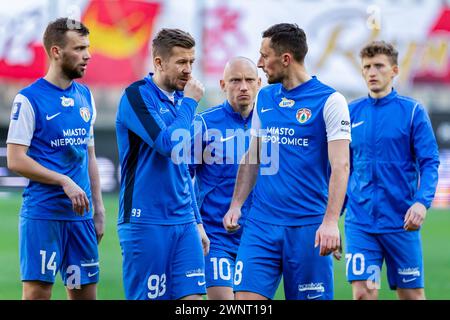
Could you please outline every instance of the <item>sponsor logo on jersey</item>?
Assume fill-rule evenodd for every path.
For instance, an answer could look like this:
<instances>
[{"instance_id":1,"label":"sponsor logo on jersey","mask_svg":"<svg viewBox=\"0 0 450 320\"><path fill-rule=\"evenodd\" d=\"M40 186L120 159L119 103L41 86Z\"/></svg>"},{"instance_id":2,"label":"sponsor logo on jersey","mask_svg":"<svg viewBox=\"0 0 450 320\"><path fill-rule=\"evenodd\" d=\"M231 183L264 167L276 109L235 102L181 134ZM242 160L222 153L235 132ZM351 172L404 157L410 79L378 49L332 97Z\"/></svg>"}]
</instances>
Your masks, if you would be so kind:
<instances>
[{"instance_id":1,"label":"sponsor logo on jersey","mask_svg":"<svg viewBox=\"0 0 450 320\"><path fill-rule=\"evenodd\" d=\"M364 122L365 121L360 121L356 123L354 123L350 126L353 128L355 128L363 124Z\"/></svg>"},{"instance_id":2,"label":"sponsor logo on jersey","mask_svg":"<svg viewBox=\"0 0 450 320\"><path fill-rule=\"evenodd\" d=\"M262 143L269 143L276 144L297 146L304 147L309 147L309 138L297 137L295 135L295 128L273 127L268 127L259 133L262 139Z\"/></svg>"},{"instance_id":3,"label":"sponsor logo on jersey","mask_svg":"<svg viewBox=\"0 0 450 320\"><path fill-rule=\"evenodd\" d=\"M204 275L204 270L203 270L199 268L200 269L196 269L188 271L185 274L185 276L189 278L192 277L204 277L205 273Z\"/></svg>"},{"instance_id":4,"label":"sponsor logo on jersey","mask_svg":"<svg viewBox=\"0 0 450 320\"><path fill-rule=\"evenodd\" d=\"M81 260L81 267L89 267L98 266L99 264L99 263L96 259L92 258L92 259L88 260L90 259L85 260Z\"/></svg>"},{"instance_id":5,"label":"sponsor logo on jersey","mask_svg":"<svg viewBox=\"0 0 450 320\"><path fill-rule=\"evenodd\" d=\"M88 272L88 277L92 277L98 274L99 273L98 269L96 272L92 273Z\"/></svg>"},{"instance_id":6,"label":"sponsor logo on jersey","mask_svg":"<svg viewBox=\"0 0 450 320\"><path fill-rule=\"evenodd\" d=\"M61 112L59 112L57 113L52 115L48 115L47 113L46 117L46 120L49 121L54 118L61 114Z\"/></svg>"},{"instance_id":7,"label":"sponsor logo on jersey","mask_svg":"<svg viewBox=\"0 0 450 320\"><path fill-rule=\"evenodd\" d=\"M402 278L402 282L404 283L408 283L413 281L417 279L417 277L413 277L411 278L405 279L407 278Z\"/></svg>"},{"instance_id":8,"label":"sponsor logo on jersey","mask_svg":"<svg viewBox=\"0 0 450 320\"><path fill-rule=\"evenodd\" d=\"M350 121L346 120L342 120L341 123L340 133L341 132L350 133Z\"/></svg>"},{"instance_id":9,"label":"sponsor logo on jersey","mask_svg":"<svg viewBox=\"0 0 450 320\"><path fill-rule=\"evenodd\" d=\"M56 139L50 141L52 149L53 148L67 146L84 145L88 143L89 135L88 136L88 131L84 128L77 128L73 129L63 129L63 132L64 138L60 138ZM81 266L86 266L82 264Z\"/></svg>"},{"instance_id":10,"label":"sponsor logo on jersey","mask_svg":"<svg viewBox=\"0 0 450 320\"><path fill-rule=\"evenodd\" d=\"M223 137L220 138L220 142L225 142L234 138L236 136L234 135L230 136L225 138Z\"/></svg>"},{"instance_id":11,"label":"sponsor logo on jersey","mask_svg":"<svg viewBox=\"0 0 450 320\"><path fill-rule=\"evenodd\" d=\"M273 110L273 108L266 108L262 107L261 109L261 113L263 113Z\"/></svg>"},{"instance_id":12,"label":"sponsor logo on jersey","mask_svg":"<svg viewBox=\"0 0 450 320\"><path fill-rule=\"evenodd\" d=\"M161 107L160 108L160 114L163 114L169 112L169 109Z\"/></svg>"},{"instance_id":13,"label":"sponsor logo on jersey","mask_svg":"<svg viewBox=\"0 0 450 320\"><path fill-rule=\"evenodd\" d=\"M85 122L89 122L89 121L91 117L91 115L89 109L87 107L83 107L81 108L80 109L80 114L82 118Z\"/></svg>"},{"instance_id":14,"label":"sponsor logo on jersey","mask_svg":"<svg viewBox=\"0 0 450 320\"><path fill-rule=\"evenodd\" d=\"M298 286L298 290L301 292L308 291L325 292L325 290L322 282L318 282L320 283L315 283L301 284Z\"/></svg>"},{"instance_id":15,"label":"sponsor logo on jersey","mask_svg":"<svg viewBox=\"0 0 450 320\"><path fill-rule=\"evenodd\" d=\"M308 294L307 297L308 300L313 300L321 297L323 294L312 295Z\"/></svg>"},{"instance_id":16,"label":"sponsor logo on jersey","mask_svg":"<svg viewBox=\"0 0 450 320\"><path fill-rule=\"evenodd\" d=\"M61 101L61 105L64 107L73 107L74 105L74 99L65 97L66 96L62 96L61 98L60 96Z\"/></svg>"},{"instance_id":17,"label":"sponsor logo on jersey","mask_svg":"<svg viewBox=\"0 0 450 320\"><path fill-rule=\"evenodd\" d=\"M279 104L280 107L283 108L292 108L294 106L295 102L296 101L288 99L286 98L284 96Z\"/></svg>"},{"instance_id":18,"label":"sponsor logo on jersey","mask_svg":"<svg viewBox=\"0 0 450 320\"><path fill-rule=\"evenodd\" d=\"M406 276L410 276L419 277L420 275L419 267L413 267L415 268L410 268L398 269L398 274L401 275Z\"/></svg>"},{"instance_id":19,"label":"sponsor logo on jersey","mask_svg":"<svg viewBox=\"0 0 450 320\"><path fill-rule=\"evenodd\" d=\"M296 118L298 121L298 122L302 124L305 123L311 118L312 114L310 109L304 108L302 108L298 110L296 114Z\"/></svg>"},{"instance_id":20,"label":"sponsor logo on jersey","mask_svg":"<svg viewBox=\"0 0 450 320\"><path fill-rule=\"evenodd\" d=\"M22 102L16 102L13 104L12 119L13 120L18 120Z\"/></svg>"},{"instance_id":21,"label":"sponsor logo on jersey","mask_svg":"<svg viewBox=\"0 0 450 320\"><path fill-rule=\"evenodd\" d=\"M206 284L206 282L204 278L205 277L204 270L200 269L196 269L188 271L185 274L185 276L189 278L196 277L201 277L202 279L197 281L197 285L200 286L202 286Z\"/></svg>"}]
</instances>

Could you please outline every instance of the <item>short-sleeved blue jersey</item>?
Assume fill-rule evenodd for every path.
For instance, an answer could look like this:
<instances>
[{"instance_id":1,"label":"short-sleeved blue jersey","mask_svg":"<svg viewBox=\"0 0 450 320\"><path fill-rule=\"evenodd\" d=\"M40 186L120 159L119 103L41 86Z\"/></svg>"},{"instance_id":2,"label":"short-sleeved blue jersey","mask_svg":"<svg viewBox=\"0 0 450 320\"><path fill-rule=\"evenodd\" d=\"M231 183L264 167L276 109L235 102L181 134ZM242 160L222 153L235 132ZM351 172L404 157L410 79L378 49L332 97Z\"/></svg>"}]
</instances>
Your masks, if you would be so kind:
<instances>
[{"instance_id":1,"label":"short-sleeved blue jersey","mask_svg":"<svg viewBox=\"0 0 450 320\"><path fill-rule=\"evenodd\" d=\"M46 168L68 176L81 188L86 192L87 196L91 201L91 193L88 169L88 154L87 149L91 136L91 126L95 112L95 106L89 89L84 85L74 82L66 89L62 89L41 78L29 86L21 90L15 100L11 120L10 130L19 130L15 132L9 132L7 143L22 144L29 145L27 155ZM23 195L23 204L21 210L21 216L29 218L59 220L83 220L92 218L92 205L89 213L79 216L73 211L71 201L64 192L61 186L47 184L30 180L29 184L25 189ZM19 128L12 122L21 121L20 117L25 116L26 112L34 123L25 125L31 130L26 136L32 138L30 142L22 140L20 131L26 128Z\"/></svg>"},{"instance_id":2,"label":"short-sleeved blue jersey","mask_svg":"<svg viewBox=\"0 0 450 320\"><path fill-rule=\"evenodd\" d=\"M253 205L248 218L278 225L295 226L321 223L326 210L328 198L328 186L330 171L328 156L328 141L335 139L350 139L348 109L344 97L335 105L331 101L339 94L332 88L321 83L315 76L310 80L290 90L286 90L281 84L270 85L260 90L257 99L256 110L260 123L260 129L266 132L260 133L262 144L262 153L270 149L269 156L270 163L266 165L262 164L254 190ZM263 173L264 167L274 167L273 172ZM278 147L278 159L273 155ZM331 134L331 127L335 127L335 133ZM331 110L330 117L325 114Z\"/></svg>"}]
</instances>

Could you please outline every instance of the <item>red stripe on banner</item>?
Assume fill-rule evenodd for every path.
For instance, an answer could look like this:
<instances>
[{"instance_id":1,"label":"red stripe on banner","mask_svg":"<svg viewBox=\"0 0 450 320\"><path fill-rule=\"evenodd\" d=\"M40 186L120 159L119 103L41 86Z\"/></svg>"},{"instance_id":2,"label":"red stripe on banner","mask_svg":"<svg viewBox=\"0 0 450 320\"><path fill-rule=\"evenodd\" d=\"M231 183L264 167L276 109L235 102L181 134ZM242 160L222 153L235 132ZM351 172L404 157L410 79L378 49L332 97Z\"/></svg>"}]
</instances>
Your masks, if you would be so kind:
<instances>
[{"instance_id":1,"label":"red stripe on banner","mask_svg":"<svg viewBox=\"0 0 450 320\"><path fill-rule=\"evenodd\" d=\"M47 57L46 53L42 45L38 44L34 44L29 46L33 51L34 59L30 61L30 64L26 65L13 65L9 64L6 60L0 60L0 76L3 78L15 80L28 79L35 79L41 77L45 74L47 63L46 61Z\"/></svg>"},{"instance_id":2,"label":"red stripe on banner","mask_svg":"<svg viewBox=\"0 0 450 320\"><path fill-rule=\"evenodd\" d=\"M417 72L414 78L414 83L443 83L450 84L450 45L449 47L450 39L450 7L442 7L436 20L431 27L428 36L428 40L424 49L424 53L421 64L425 64L425 68Z\"/></svg>"}]
</instances>

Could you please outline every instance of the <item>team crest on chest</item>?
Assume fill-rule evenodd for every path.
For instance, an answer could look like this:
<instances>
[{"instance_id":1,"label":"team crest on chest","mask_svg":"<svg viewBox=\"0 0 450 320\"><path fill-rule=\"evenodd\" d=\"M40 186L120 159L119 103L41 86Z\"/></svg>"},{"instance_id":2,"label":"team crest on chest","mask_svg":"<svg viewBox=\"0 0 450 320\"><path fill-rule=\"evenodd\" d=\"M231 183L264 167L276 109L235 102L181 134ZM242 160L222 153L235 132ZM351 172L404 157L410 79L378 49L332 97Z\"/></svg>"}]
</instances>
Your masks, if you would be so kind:
<instances>
[{"instance_id":1,"label":"team crest on chest","mask_svg":"<svg viewBox=\"0 0 450 320\"><path fill-rule=\"evenodd\" d=\"M302 108L298 110L296 114L296 118L298 121L298 122L302 124L306 122L311 118L312 114L311 110L306 108Z\"/></svg>"},{"instance_id":2,"label":"team crest on chest","mask_svg":"<svg viewBox=\"0 0 450 320\"><path fill-rule=\"evenodd\" d=\"M63 96L59 98L61 99L61 105L64 107L73 107L74 105L74 99L72 98L68 98L64 96Z\"/></svg>"},{"instance_id":3,"label":"team crest on chest","mask_svg":"<svg viewBox=\"0 0 450 320\"><path fill-rule=\"evenodd\" d=\"M280 107L283 108L292 108L294 106L295 102L296 101L288 99L286 98L284 96L279 104Z\"/></svg>"},{"instance_id":4,"label":"team crest on chest","mask_svg":"<svg viewBox=\"0 0 450 320\"><path fill-rule=\"evenodd\" d=\"M83 107L81 108L80 109L80 114L82 118L85 122L89 122L89 121L91 117L91 115L89 109L87 107Z\"/></svg>"}]
</instances>

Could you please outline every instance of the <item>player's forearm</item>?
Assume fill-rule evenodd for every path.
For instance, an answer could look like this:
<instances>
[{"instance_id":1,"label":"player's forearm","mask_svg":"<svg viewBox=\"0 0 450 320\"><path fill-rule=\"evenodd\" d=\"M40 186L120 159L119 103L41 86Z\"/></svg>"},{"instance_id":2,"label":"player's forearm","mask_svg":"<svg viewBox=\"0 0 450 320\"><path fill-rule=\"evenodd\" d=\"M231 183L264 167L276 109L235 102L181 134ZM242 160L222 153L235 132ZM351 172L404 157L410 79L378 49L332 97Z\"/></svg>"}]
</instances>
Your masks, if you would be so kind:
<instances>
[{"instance_id":1,"label":"player's forearm","mask_svg":"<svg viewBox=\"0 0 450 320\"><path fill-rule=\"evenodd\" d=\"M259 154L260 152L260 138L254 137L251 141L249 149L246 153L242 159L239 167L232 199L230 206L230 208L241 208L248 196L255 186L259 170L260 164Z\"/></svg>"},{"instance_id":2,"label":"player's forearm","mask_svg":"<svg viewBox=\"0 0 450 320\"><path fill-rule=\"evenodd\" d=\"M104 206L102 198L100 178L98 168L97 162L95 154L93 147L89 147L89 156L88 169L90 181L92 200L95 213L104 212Z\"/></svg>"},{"instance_id":3,"label":"player's forearm","mask_svg":"<svg viewBox=\"0 0 450 320\"><path fill-rule=\"evenodd\" d=\"M324 220L328 220L337 222L339 218L345 197L347 187L349 172L349 165L348 161L343 160L339 164L335 164L332 168L329 184L329 189L328 202Z\"/></svg>"},{"instance_id":4,"label":"player's forearm","mask_svg":"<svg viewBox=\"0 0 450 320\"><path fill-rule=\"evenodd\" d=\"M21 175L31 180L42 183L54 185L58 185L62 186L66 179L71 179L64 175L48 169L43 166L27 155L25 154L18 154L12 150L11 144L7 146L7 163L8 169Z\"/></svg>"},{"instance_id":5,"label":"player's forearm","mask_svg":"<svg viewBox=\"0 0 450 320\"><path fill-rule=\"evenodd\" d=\"M234 191L232 200L229 208L241 208L250 193L254 187L258 174L259 168L259 164L253 164L246 162L240 164L238 172Z\"/></svg>"}]
</instances>

